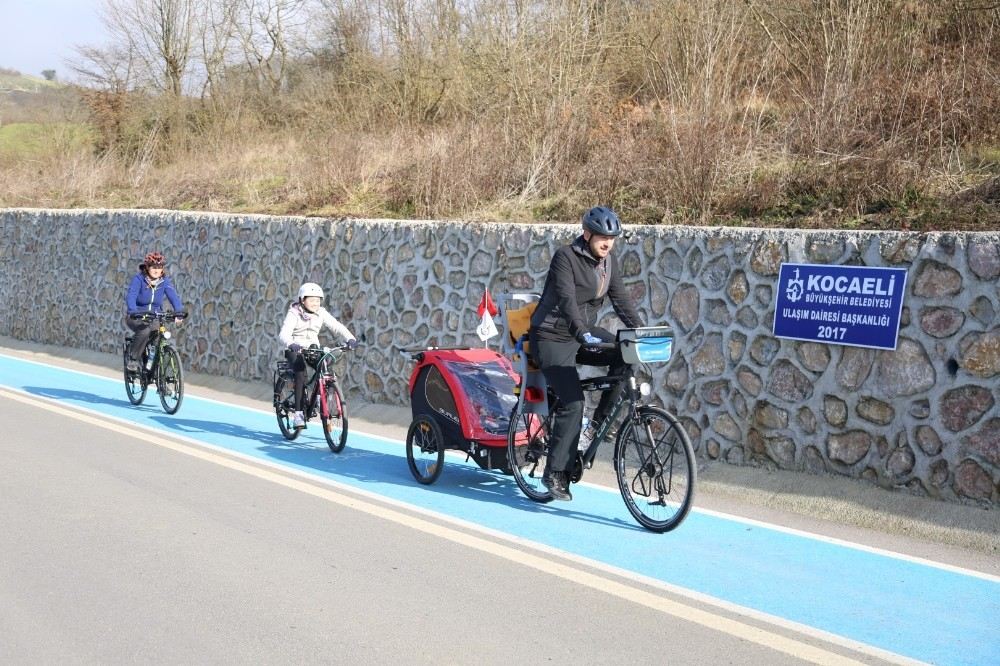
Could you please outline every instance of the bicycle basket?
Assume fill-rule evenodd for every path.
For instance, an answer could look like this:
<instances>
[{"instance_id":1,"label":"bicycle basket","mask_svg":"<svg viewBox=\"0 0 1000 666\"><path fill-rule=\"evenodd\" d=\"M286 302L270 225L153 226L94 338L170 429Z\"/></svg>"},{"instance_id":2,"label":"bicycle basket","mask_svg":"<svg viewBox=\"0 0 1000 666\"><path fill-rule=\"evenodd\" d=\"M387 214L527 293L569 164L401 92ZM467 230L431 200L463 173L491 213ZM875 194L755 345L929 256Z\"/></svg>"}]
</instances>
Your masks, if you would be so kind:
<instances>
[{"instance_id":1,"label":"bicycle basket","mask_svg":"<svg viewBox=\"0 0 1000 666\"><path fill-rule=\"evenodd\" d=\"M663 362L669 361L671 357L674 334L672 328L668 326L658 326L619 330L617 336L623 359L630 364L640 363Z\"/></svg>"}]
</instances>

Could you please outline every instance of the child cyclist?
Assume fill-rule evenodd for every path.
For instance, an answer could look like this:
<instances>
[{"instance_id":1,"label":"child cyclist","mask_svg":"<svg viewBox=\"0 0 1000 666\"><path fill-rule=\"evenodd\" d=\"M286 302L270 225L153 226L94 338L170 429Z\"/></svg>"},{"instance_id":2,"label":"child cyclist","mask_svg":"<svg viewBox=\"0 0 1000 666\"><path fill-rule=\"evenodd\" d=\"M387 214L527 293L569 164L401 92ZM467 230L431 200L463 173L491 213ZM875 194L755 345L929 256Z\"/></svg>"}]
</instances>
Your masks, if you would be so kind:
<instances>
[{"instance_id":1,"label":"child cyclist","mask_svg":"<svg viewBox=\"0 0 1000 666\"><path fill-rule=\"evenodd\" d=\"M293 418L294 428L305 428L303 409L304 391L306 380L306 361L302 353L302 348L319 347L319 331L325 326L345 342L349 349L357 348L357 340L347 327L340 322L321 305L325 293L318 284L308 282L302 284L298 291L297 300L290 305L279 334L279 339L285 347L285 356L294 371L295 411Z\"/></svg>"}]
</instances>

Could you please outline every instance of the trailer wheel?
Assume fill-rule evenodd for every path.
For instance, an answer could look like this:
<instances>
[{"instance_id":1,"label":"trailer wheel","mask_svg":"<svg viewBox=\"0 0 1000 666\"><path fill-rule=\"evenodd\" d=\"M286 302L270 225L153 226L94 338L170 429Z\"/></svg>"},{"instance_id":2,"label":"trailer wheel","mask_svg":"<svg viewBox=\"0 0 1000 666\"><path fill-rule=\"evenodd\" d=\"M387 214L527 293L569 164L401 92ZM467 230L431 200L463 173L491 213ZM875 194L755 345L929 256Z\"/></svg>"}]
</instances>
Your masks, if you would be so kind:
<instances>
[{"instance_id":1,"label":"trailer wheel","mask_svg":"<svg viewBox=\"0 0 1000 666\"><path fill-rule=\"evenodd\" d=\"M426 485L434 483L440 475L443 468L444 456L444 440L440 428L432 418L426 415L418 415L409 427L406 440L406 455L409 468L416 481Z\"/></svg>"}]
</instances>

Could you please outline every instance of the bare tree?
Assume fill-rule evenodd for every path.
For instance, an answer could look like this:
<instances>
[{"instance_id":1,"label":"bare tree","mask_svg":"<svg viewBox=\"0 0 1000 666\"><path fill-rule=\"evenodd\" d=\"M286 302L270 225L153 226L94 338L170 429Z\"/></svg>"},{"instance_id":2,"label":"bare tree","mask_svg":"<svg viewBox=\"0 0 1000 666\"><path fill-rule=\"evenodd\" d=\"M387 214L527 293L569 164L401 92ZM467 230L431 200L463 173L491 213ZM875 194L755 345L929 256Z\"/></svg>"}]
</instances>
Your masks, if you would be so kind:
<instances>
[{"instance_id":1,"label":"bare tree","mask_svg":"<svg viewBox=\"0 0 1000 666\"><path fill-rule=\"evenodd\" d=\"M88 46L78 46L75 49L78 58L66 62L70 68L85 86L116 93L124 93L135 85L136 56L130 44L123 45L114 45L103 48Z\"/></svg>"},{"instance_id":2,"label":"bare tree","mask_svg":"<svg viewBox=\"0 0 1000 666\"><path fill-rule=\"evenodd\" d=\"M242 12L237 24L246 62L258 85L273 94L279 94L287 81L288 70L293 56L292 38L302 26L305 19L306 0L242 0Z\"/></svg>"},{"instance_id":3,"label":"bare tree","mask_svg":"<svg viewBox=\"0 0 1000 666\"><path fill-rule=\"evenodd\" d=\"M203 0L199 4L197 15L197 37L199 42L201 61L204 68L204 79L202 87L202 97L209 96L217 98L222 90L227 68L230 64L230 54L235 45L238 29L237 25L242 0Z\"/></svg>"},{"instance_id":4,"label":"bare tree","mask_svg":"<svg viewBox=\"0 0 1000 666\"><path fill-rule=\"evenodd\" d=\"M105 0L102 18L114 44L120 47L127 47L144 67L149 85L180 98L188 74L192 50L196 0Z\"/></svg>"},{"instance_id":5,"label":"bare tree","mask_svg":"<svg viewBox=\"0 0 1000 666\"><path fill-rule=\"evenodd\" d=\"M373 53L375 44L372 37L377 31L373 10L365 0L319 0L322 10L316 14L321 26L320 53L313 50L314 54L331 56L335 58L355 56L364 53Z\"/></svg>"}]
</instances>

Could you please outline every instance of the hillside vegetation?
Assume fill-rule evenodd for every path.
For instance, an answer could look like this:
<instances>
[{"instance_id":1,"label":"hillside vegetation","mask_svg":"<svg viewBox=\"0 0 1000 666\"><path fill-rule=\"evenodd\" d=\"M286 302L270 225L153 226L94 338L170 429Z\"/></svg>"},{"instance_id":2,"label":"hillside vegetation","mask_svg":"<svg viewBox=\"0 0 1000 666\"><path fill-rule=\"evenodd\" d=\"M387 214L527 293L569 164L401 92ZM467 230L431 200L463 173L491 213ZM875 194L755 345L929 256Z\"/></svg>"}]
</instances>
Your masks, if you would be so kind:
<instances>
[{"instance_id":1,"label":"hillside vegetation","mask_svg":"<svg viewBox=\"0 0 1000 666\"><path fill-rule=\"evenodd\" d=\"M572 221L592 203L610 203L630 222L918 229L1000 229L1000 5L962 0L689 0L646 2L559 0L383 0L151 0L150 6L173 8L166 22L131 12L137 4L108 0L109 45L80 49L78 106L64 109L47 144L29 157L0 143L0 206L127 206L340 216Z\"/></svg>"},{"instance_id":2,"label":"hillside vegetation","mask_svg":"<svg viewBox=\"0 0 1000 666\"><path fill-rule=\"evenodd\" d=\"M0 67L0 92L40 92L46 90L53 90L62 87L60 83L33 76L23 74L16 70Z\"/></svg>"}]
</instances>

